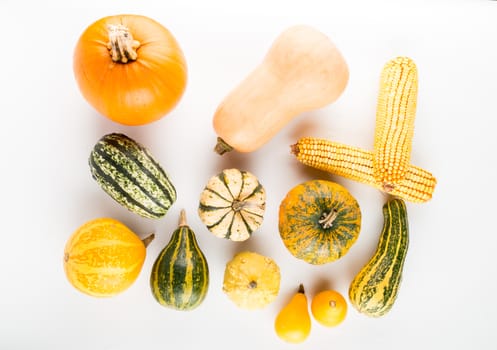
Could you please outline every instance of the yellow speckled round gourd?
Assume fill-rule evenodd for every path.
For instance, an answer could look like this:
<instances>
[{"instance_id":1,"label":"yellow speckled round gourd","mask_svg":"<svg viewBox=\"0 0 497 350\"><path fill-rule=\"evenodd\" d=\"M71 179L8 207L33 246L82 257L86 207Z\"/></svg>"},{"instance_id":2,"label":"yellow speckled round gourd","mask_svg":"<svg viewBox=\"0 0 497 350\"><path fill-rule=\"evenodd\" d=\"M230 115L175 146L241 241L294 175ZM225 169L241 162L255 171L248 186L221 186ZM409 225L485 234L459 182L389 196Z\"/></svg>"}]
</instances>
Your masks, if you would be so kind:
<instances>
[{"instance_id":1,"label":"yellow speckled round gourd","mask_svg":"<svg viewBox=\"0 0 497 350\"><path fill-rule=\"evenodd\" d=\"M77 229L68 240L65 247L63 260L65 273L69 282L78 290L86 294L96 297L110 297L118 294L129 288L140 274L146 255L146 245L154 238L153 234L142 241L137 235L121 222L111 218L99 218L87 222Z\"/></svg>"}]
</instances>

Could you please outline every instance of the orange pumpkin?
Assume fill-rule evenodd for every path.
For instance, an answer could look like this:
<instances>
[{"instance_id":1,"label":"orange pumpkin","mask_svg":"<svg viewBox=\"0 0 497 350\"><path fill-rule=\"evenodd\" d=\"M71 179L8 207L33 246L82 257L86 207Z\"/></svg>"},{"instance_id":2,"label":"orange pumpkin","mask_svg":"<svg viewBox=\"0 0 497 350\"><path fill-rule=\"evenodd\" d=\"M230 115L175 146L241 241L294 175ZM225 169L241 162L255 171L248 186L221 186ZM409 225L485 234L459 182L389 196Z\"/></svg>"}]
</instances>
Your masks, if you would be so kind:
<instances>
[{"instance_id":1,"label":"orange pumpkin","mask_svg":"<svg viewBox=\"0 0 497 350\"><path fill-rule=\"evenodd\" d=\"M122 292L132 285L140 273L146 256L146 246L153 238L153 234L142 241L138 236L122 223L114 219L108 218L99 218L85 223L74 232L66 244L64 255L64 268L68 281L77 289L86 294L97 297L110 297Z\"/></svg>"},{"instance_id":2,"label":"orange pumpkin","mask_svg":"<svg viewBox=\"0 0 497 350\"><path fill-rule=\"evenodd\" d=\"M187 80L187 68L183 52L171 32L159 23L145 16L128 14L104 17L90 25L79 38L75 49L73 67L76 80L83 96L98 112L116 122L126 125L143 125L160 119L174 108L183 95Z\"/></svg>"}]
</instances>

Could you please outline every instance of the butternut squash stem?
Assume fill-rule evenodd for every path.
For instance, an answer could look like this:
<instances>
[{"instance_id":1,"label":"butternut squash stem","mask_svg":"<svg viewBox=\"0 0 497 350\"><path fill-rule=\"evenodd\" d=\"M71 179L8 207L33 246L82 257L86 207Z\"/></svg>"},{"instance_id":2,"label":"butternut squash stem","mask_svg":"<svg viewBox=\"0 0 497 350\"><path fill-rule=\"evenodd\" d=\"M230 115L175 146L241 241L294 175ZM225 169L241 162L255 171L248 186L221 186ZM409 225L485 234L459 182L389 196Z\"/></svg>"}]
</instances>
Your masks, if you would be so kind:
<instances>
[{"instance_id":1,"label":"butternut squash stem","mask_svg":"<svg viewBox=\"0 0 497 350\"><path fill-rule=\"evenodd\" d=\"M226 143L221 137L217 137L217 143L214 149L217 154L222 155L225 153L229 152L233 150L233 147Z\"/></svg>"},{"instance_id":2,"label":"butternut squash stem","mask_svg":"<svg viewBox=\"0 0 497 350\"><path fill-rule=\"evenodd\" d=\"M145 247L149 247L147 246L154 240L155 236L155 234L151 233L153 234L151 234L143 239L142 241L145 246Z\"/></svg>"},{"instance_id":3,"label":"butternut squash stem","mask_svg":"<svg viewBox=\"0 0 497 350\"><path fill-rule=\"evenodd\" d=\"M136 50L140 47L140 42L133 39L132 35L127 27L121 24L117 25L108 25L109 44L108 42L107 47L109 49L112 60L119 63L125 63L136 60L138 57Z\"/></svg>"}]
</instances>

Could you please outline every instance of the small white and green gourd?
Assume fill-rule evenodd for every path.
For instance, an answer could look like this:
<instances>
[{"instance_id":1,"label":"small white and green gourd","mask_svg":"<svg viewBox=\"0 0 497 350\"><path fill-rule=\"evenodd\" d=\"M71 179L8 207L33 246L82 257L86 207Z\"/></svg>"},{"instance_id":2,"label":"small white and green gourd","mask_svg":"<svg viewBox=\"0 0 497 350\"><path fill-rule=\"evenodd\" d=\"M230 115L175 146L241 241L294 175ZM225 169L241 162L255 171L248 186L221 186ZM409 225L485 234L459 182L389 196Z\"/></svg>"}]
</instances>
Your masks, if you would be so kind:
<instances>
[{"instance_id":1,"label":"small white and green gourd","mask_svg":"<svg viewBox=\"0 0 497 350\"><path fill-rule=\"evenodd\" d=\"M210 178L207 184L201 193L198 213L201 220L212 234L219 238L223 238L238 242L247 240L262 224L265 211L266 193L264 188L255 175L247 171L233 168L224 170L218 174Z\"/></svg>"},{"instance_id":2,"label":"small white and green gourd","mask_svg":"<svg viewBox=\"0 0 497 350\"><path fill-rule=\"evenodd\" d=\"M116 201L129 210L143 217L157 219L163 217L176 200L176 189L159 163L144 146L124 134L112 133L104 136L94 145L89 158L89 164L92 176L104 191Z\"/></svg>"}]
</instances>

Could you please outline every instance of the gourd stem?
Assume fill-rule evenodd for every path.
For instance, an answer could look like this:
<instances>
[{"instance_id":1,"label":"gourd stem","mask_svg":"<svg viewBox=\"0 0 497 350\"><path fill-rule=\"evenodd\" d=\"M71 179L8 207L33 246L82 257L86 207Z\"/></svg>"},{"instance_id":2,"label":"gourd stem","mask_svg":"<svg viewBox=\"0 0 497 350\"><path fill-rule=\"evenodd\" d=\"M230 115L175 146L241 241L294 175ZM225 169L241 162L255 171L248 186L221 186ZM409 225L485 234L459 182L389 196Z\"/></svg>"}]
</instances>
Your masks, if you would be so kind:
<instances>
[{"instance_id":1,"label":"gourd stem","mask_svg":"<svg viewBox=\"0 0 497 350\"><path fill-rule=\"evenodd\" d=\"M154 240L155 236L155 234L151 233L153 234L151 234L143 239L142 241L145 246L145 247L149 247L147 246Z\"/></svg>"},{"instance_id":2,"label":"gourd stem","mask_svg":"<svg viewBox=\"0 0 497 350\"><path fill-rule=\"evenodd\" d=\"M125 63L136 60L138 56L136 49L138 49L141 43L133 39L132 35L127 27L122 24L114 25L110 24L108 27L109 44L108 42L107 47L109 49L112 60L119 63Z\"/></svg>"},{"instance_id":3,"label":"gourd stem","mask_svg":"<svg viewBox=\"0 0 497 350\"><path fill-rule=\"evenodd\" d=\"M222 155L225 153L229 152L233 150L233 147L226 143L221 137L217 137L217 143L214 149L217 154Z\"/></svg>"},{"instance_id":4,"label":"gourd stem","mask_svg":"<svg viewBox=\"0 0 497 350\"><path fill-rule=\"evenodd\" d=\"M300 284L299 286L298 293L300 293L305 294L305 290L303 284Z\"/></svg>"},{"instance_id":5,"label":"gourd stem","mask_svg":"<svg viewBox=\"0 0 497 350\"><path fill-rule=\"evenodd\" d=\"M335 209L334 209L329 212L331 213L323 213L323 217L317 222L325 229L332 227L332 225L335 219L337 218L338 214L337 210Z\"/></svg>"},{"instance_id":6,"label":"gourd stem","mask_svg":"<svg viewBox=\"0 0 497 350\"><path fill-rule=\"evenodd\" d=\"M257 282L255 281L251 281L248 286L249 286L250 289L254 289L257 288Z\"/></svg>"},{"instance_id":7,"label":"gourd stem","mask_svg":"<svg viewBox=\"0 0 497 350\"><path fill-rule=\"evenodd\" d=\"M179 222L179 226L187 226L186 213L185 209L181 209Z\"/></svg>"}]
</instances>

